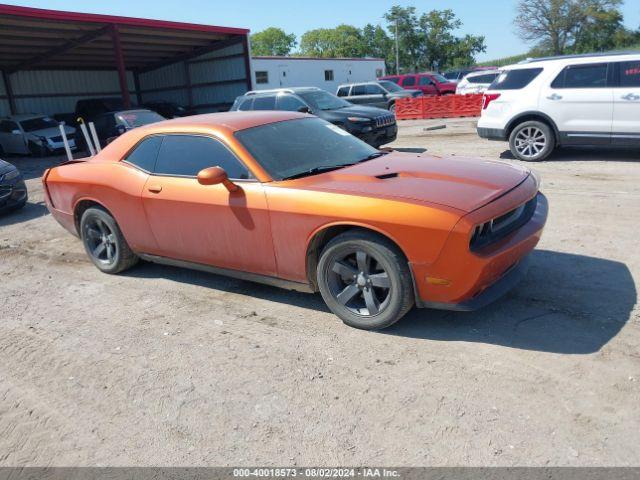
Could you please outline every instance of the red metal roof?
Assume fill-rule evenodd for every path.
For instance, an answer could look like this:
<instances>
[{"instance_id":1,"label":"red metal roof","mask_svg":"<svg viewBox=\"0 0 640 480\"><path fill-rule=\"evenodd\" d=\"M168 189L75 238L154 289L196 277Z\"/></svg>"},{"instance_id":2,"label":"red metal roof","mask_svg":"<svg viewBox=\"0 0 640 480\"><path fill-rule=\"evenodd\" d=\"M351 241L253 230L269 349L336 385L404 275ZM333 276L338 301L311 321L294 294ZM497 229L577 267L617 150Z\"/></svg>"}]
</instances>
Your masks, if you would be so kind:
<instances>
[{"instance_id":1,"label":"red metal roof","mask_svg":"<svg viewBox=\"0 0 640 480\"><path fill-rule=\"evenodd\" d=\"M247 34L250 30L242 28L236 28L178 22L170 21L108 15L62 11L10 5L4 4L0 4L0 15L11 15L36 18L46 20L93 23L103 23L142 27L217 33L234 34Z\"/></svg>"}]
</instances>

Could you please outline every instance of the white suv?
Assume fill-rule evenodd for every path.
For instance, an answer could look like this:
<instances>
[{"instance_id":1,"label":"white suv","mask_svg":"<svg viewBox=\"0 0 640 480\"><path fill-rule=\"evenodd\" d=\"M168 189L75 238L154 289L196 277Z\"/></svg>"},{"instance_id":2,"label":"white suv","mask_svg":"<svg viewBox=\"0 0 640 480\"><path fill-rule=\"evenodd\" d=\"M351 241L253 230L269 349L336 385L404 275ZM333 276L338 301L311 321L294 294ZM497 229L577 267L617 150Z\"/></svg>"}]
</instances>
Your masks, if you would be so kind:
<instances>
[{"instance_id":1,"label":"white suv","mask_svg":"<svg viewBox=\"0 0 640 480\"><path fill-rule=\"evenodd\" d=\"M623 53L617 54L559 57L535 60L502 68L501 74L489 88L483 99L482 113L477 130L480 137L494 140L509 141L510 149L514 156L524 161L538 161L546 159L557 146L596 145L617 145L640 146L640 53Z\"/></svg>"}]
</instances>

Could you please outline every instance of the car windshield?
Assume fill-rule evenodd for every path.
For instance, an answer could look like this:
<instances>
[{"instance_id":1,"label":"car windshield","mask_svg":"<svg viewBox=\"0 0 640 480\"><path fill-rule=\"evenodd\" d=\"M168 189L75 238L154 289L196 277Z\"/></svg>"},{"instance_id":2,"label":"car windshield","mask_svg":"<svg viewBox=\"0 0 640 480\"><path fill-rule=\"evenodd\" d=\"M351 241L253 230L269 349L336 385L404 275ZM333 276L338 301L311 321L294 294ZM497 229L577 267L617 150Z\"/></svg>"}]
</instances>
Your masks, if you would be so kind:
<instances>
[{"instance_id":1,"label":"car windshield","mask_svg":"<svg viewBox=\"0 0 640 480\"><path fill-rule=\"evenodd\" d=\"M336 126L318 118L302 118L263 125L235 132L235 136L256 160L269 174L275 180L282 180L287 178L315 174L353 164L384 154Z\"/></svg>"},{"instance_id":2,"label":"car windshield","mask_svg":"<svg viewBox=\"0 0 640 480\"><path fill-rule=\"evenodd\" d=\"M142 110L140 111L132 111L122 112L116 115L117 119L129 128L133 128L165 120L165 118L155 112Z\"/></svg>"},{"instance_id":3,"label":"car windshield","mask_svg":"<svg viewBox=\"0 0 640 480\"><path fill-rule=\"evenodd\" d=\"M442 83L448 83L449 81L446 77L440 74L433 74L432 77L436 79L437 82Z\"/></svg>"},{"instance_id":4,"label":"car windshield","mask_svg":"<svg viewBox=\"0 0 640 480\"><path fill-rule=\"evenodd\" d=\"M404 89L396 84L390 81L379 81L378 83L385 89L389 92L393 92L404 91Z\"/></svg>"},{"instance_id":5,"label":"car windshield","mask_svg":"<svg viewBox=\"0 0 640 480\"><path fill-rule=\"evenodd\" d=\"M58 127L58 122L50 117L39 117L21 121L20 123L22 127L25 132L30 132L50 128L54 127Z\"/></svg>"},{"instance_id":6,"label":"car windshield","mask_svg":"<svg viewBox=\"0 0 640 480\"><path fill-rule=\"evenodd\" d=\"M310 105L313 110L333 110L347 107L352 105L352 104L336 96L321 90L312 90L314 91L298 92L296 93L303 98L306 103Z\"/></svg>"}]
</instances>

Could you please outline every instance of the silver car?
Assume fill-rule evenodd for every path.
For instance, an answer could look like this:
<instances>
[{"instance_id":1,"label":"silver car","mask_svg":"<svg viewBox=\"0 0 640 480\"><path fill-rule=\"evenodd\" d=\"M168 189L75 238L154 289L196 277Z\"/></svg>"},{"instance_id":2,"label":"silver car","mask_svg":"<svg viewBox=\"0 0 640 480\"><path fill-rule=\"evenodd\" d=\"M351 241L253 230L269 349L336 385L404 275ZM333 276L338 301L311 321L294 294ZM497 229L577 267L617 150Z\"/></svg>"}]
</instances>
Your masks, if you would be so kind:
<instances>
[{"instance_id":1,"label":"silver car","mask_svg":"<svg viewBox=\"0 0 640 480\"><path fill-rule=\"evenodd\" d=\"M0 119L0 154L30 154L36 156L43 156L63 149L64 145L58 122L49 116L32 114L23 114ZM76 150L75 137L76 129L65 125L64 129L68 139L70 150Z\"/></svg>"}]
</instances>

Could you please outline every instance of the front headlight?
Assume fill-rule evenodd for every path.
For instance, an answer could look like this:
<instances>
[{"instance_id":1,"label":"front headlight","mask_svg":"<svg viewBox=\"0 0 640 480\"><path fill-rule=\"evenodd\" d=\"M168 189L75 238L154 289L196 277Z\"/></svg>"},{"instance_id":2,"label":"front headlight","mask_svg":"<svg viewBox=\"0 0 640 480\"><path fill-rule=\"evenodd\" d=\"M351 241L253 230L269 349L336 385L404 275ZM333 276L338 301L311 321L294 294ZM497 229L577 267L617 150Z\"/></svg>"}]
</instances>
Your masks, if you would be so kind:
<instances>
[{"instance_id":1,"label":"front headlight","mask_svg":"<svg viewBox=\"0 0 640 480\"><path fill-rule=\"evenodd\" d=\"M20 174L20 172L16 169L4 174L4 176L0 176L0 180L11 180L17 178Z\"/></svg>"},{"instance_id":2,"label":"front headlight","mask_svg":"<svg viewBox=\"0 0 640 480\"><path fill-rule=\"evenodd\" d=\"M355 123L364 123L372 121L370 120L372 119L361 117L348 117L348 120Z\"/></svg>"}]
</instances>

